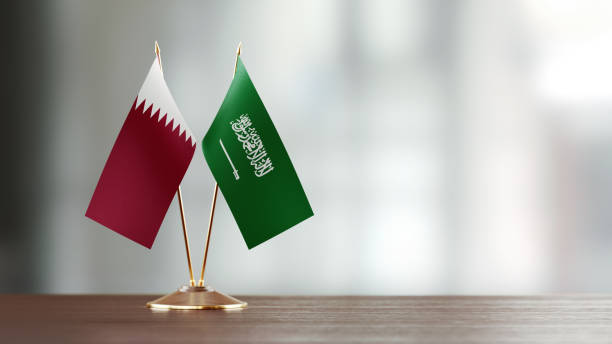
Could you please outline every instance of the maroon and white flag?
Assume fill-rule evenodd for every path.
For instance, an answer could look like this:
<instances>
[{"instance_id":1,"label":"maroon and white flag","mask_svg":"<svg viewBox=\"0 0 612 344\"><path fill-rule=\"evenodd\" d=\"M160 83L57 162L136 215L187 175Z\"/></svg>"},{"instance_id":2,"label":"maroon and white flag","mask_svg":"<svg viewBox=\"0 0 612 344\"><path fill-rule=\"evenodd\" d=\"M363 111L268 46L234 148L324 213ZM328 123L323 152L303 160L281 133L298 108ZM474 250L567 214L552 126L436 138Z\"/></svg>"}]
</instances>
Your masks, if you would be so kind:
<instances>
[{"instance_id":1,"label":"maroon and white flag","mask_svg":"<svg viewBox=\"0 0 612 344\"><path fill-rule=\"evenodd\" d=\"M155 58L146 78L132 106L115 142L97 185L86 213L87 217L144 246L151 248L164 217L195 152L196 141L180 112L165 82L159 59Z\"/></svg>"}]
</instances>

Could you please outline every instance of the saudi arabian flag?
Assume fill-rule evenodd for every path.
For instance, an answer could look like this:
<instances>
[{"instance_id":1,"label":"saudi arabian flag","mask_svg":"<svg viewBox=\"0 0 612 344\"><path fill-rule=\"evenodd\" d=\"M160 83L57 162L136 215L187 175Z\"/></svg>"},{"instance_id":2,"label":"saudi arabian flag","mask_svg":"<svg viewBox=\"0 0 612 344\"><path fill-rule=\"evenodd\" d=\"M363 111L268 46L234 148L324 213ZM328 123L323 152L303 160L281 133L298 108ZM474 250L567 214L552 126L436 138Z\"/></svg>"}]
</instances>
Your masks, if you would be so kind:
<instances>
[{"instance_id":1,"label":"saudi arabian flag","mask_svg":"<svg viewBox=\"0 0 612 344\"><path fill-rule=\"evenodd\" d=\"M238 58L234 79L216 116L202 143L205 159L225 198L249 249L258 245L312 216L313 212L284 145L241 60Z\"/></svg>"}]
</instances>

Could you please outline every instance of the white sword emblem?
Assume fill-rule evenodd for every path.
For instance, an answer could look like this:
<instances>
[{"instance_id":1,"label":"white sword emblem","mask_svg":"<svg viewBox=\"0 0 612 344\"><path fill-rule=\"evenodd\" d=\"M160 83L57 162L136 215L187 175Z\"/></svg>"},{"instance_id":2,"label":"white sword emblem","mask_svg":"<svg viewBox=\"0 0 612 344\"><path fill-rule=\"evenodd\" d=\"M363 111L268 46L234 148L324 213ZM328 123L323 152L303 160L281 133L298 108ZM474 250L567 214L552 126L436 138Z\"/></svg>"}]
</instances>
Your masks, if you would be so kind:
<instances>
[{"instance_id":1,"label":"white sword emblem","mask_svg":"<svg viewBox=\"0 0 612 344\"><path fill-rule=\"evenodd\" d=\"M240 179L239 178L238 172L230 158L230 157L221 139L220 138L219 142L230 164L233 170L233 174L234 174L236 180Z\"/></svg>"}]
</instances>

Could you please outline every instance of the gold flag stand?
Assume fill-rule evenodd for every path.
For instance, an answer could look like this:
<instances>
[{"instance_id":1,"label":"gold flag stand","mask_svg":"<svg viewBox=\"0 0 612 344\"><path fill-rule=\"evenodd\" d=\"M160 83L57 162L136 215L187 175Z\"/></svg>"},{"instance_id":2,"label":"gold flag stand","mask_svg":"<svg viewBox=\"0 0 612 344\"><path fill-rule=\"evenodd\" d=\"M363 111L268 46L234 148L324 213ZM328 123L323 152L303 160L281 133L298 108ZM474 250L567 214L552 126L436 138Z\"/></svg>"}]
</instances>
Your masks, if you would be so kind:
<instances>
[{"instance_id":1,"label":"gold flag stand","mask_svg":"<svg viewBox=\"0 0 612 344\"><path fill-rule=\"evenodd\" d=\"M207 236L201 273L197 287L194 280L189 247L182 197L180 186L177 190L177 195L181 218L190 278L190 282L188 286L183 286L174 292L147 303L147 307L154 309L193 310L218 309L239 309L247 307L247 303L213 289L212 287L204 285L204 274L206 265L212 226L219 186L215 183L214 191L209 220ZM161 68L161 58L158 44L155 41L155 51ZM241 48L241 43L237 47L234 75L235 75L238 58Z\"/></svg>"}]
</instances>

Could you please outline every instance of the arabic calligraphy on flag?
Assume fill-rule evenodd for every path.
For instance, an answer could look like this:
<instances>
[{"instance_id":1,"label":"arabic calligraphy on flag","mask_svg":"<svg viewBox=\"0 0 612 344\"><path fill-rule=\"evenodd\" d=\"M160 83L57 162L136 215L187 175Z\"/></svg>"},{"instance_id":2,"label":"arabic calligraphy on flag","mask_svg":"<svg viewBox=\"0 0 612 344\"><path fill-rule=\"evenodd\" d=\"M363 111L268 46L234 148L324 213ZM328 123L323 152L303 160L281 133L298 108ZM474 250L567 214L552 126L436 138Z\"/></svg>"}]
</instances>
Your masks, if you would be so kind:
<instances>
[{"instance_id":1,"label":"arabic calligraphy on flag","mask_svg":"<svg viewBox=\"0 0 612 344\"><path fill-rule=\"evenodd\" d=\"M230 122L232 128L239 142L241 142L245 153L251 164L254 168L254 174L258 177L262 177L274 169L272 162L267 153L260 136L257 131L253 126L248 114L242 114L238 119Z\"/></svg>"}]
</instances>

